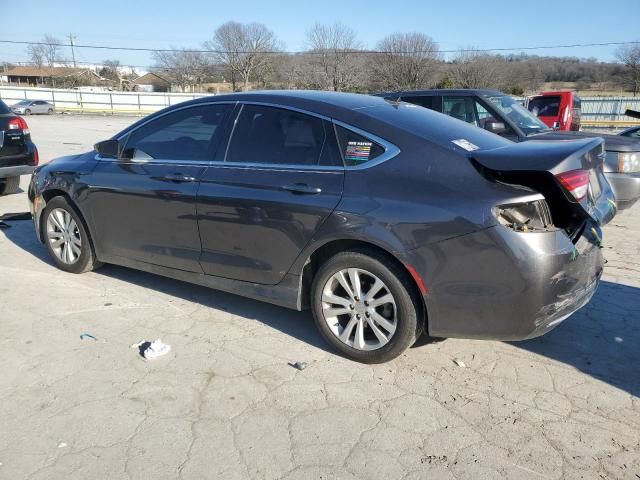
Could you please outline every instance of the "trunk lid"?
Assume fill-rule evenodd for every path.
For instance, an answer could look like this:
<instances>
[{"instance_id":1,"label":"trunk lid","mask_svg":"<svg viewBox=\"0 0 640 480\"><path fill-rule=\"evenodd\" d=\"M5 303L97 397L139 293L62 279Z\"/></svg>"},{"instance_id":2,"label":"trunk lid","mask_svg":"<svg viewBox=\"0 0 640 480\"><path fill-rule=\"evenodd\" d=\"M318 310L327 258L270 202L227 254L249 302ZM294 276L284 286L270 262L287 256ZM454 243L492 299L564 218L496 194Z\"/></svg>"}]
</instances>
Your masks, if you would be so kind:
<instances>
[{"instance_id":1,"label":"trunk lid","mask_svg":"<svg viewBox=\"0 0 640 480\"><path fill-rule=\"evenodd\" d=\"M554 225L573 232L579 230L586 219L591 219L599 225L607 224L615 215L617 210L613 193L610 186L603 173L604 143L601 138L585 138L585 139L566 141L525 142L512 144L492 150L479 150L470 152L471 161L486 178L504 183L526 186L541 193L545 198L551 211ZM571 193L562 177L573 172L584 172L589 182L585 195L579 199Z\"/></svg>"}]
</instances>

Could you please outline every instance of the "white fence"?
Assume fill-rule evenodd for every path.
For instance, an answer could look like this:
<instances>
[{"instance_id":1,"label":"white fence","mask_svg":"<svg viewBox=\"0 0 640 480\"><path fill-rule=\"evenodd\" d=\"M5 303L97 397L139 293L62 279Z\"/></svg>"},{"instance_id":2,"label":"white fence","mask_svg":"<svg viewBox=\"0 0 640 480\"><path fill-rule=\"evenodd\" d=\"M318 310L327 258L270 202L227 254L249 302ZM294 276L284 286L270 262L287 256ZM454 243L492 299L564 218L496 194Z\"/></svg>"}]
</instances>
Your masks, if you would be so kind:
<instances>
[{"instance_id":1,"label":"white fence","mask_svg":"<svg viewBox=\"0 0 640 480\"><path fill-rule=\"evenodd\" d=\"M105 91L87 91L72 89L55 89L12 87L0 87L0 97L7 105L11 105L21 100L45 100L54 104L58 112L66 111L71 112L145 115L171 105L185 101L205 96L208 94L170 93L133 92Z\"/></svg>"}]
</instances>

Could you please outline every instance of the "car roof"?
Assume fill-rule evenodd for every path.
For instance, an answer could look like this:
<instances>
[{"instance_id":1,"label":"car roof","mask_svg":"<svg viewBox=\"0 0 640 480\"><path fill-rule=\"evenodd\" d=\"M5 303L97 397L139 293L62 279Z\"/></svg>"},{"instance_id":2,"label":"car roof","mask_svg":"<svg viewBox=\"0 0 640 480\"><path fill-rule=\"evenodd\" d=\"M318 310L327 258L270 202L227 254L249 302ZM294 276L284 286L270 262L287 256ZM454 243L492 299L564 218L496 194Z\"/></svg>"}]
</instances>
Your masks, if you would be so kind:
<instances>
[{"instance_id":1,"label":"car roof","mask_svg":"<svg viewBox=\"0 0 640 480\"><path fill-rule=\"evenodd\" d=\"M339 92L304 90L270 90L268 91L252 91L218 95L211 97L202 97L191 102L192 104L227 101L247 101L264 102L286 106L304 108L317 111L319 109L324 110L328 108L340 110L355 110L378 106L386 104L387 100L383 98L360 94Z\"/></svg>"},{"instance_id":2,"label":"car roof","mask_svg":"<svg viewBox=\"0 0 640 480\"><path fill-rule=\"evenodd\" d=\"M449 95L469 96L480 95L507 95L503 92L492 89L429 89L425 90L405 90L390 92L377 93L376 96L381 96L386 98L390 98L394 96L402 97L403 96L424 96Z\"/></svg>"},{"instance_id":3,"label":"car roof","mask_svg":"<svg viewBox=\"0 0 640 480\"><path fill-rule=\"evenodd\" d=\"M253 102L302 110L326 117L363 130L393 143L401 141L409 135L415 138L419 137L452 150L451 140L455 138L463 138L481 147L495 147L506 141L499 137L469 124L442 114L407 103L399 103L377 96L348 93L302 90L282 90L278 91L257 91L227 94L203 97L171 106L133 124L112 138L119 138L142 123L152 120L154 116L180 108L203 104L225 102Z\"/></svg>"}]
</instances>

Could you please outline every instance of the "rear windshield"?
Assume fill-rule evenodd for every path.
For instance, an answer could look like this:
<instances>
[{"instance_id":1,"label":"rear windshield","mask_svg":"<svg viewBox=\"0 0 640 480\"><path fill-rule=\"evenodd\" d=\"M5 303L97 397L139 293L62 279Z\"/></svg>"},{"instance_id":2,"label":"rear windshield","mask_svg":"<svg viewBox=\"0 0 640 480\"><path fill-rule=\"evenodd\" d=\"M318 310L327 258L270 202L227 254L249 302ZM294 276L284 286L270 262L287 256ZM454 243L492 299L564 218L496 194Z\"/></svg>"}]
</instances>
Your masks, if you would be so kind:
<instances>
[{"instance_id":1,"label":"rear windshield","mask_svg":"<svg viewBox=\"0 0 640 480\"><path fill-rule=\"evenodd\" d=\"M539 116L558 116L560 107L561 97L559 96L541 96L533 98L529 101L528 108L534 115Z\"/></svg>"},{"instance_id":2,"label":"rear windshield","mask_svg":"<svg viewBox=\"0 0 640 480\"><path fill-rule=\"evenodd\" d=\"M6 114L10 113L10 110L6 104L1 100L0 101L0 114Z\"/></svg>"},{"instance_id":3,"label":"rear windshield","mask_svg":"<svg viewBox=\"0 0 640 480\"><path fill-rule=\"evenodd\" d=\"M399 103L391 102L386 106L382 106L363 108L359 112L374 118L378 121L392 128L397 127L420 137L435 144L464 153L479 149L481 150L498 148L512 143L511 141L482 129L440 113L408 103ZM392 142L393 138L386 138L384 126L381 131L373 133Z\"/></svg>"}]
</instances>

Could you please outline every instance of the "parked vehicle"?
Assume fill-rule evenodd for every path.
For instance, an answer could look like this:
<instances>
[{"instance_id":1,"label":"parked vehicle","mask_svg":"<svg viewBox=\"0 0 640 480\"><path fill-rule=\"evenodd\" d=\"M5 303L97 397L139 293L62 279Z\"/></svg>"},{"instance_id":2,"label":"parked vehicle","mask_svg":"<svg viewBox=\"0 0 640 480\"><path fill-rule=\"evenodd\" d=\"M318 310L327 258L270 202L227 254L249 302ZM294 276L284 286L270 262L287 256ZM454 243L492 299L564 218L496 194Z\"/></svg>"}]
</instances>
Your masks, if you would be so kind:
<instances>
[{"instance_id":1,"label":"parked vehicle","mask_svg":"<svg viewBox=\"0 0 640 480\"><path fill-rule=\"evenodd\" d=\"M640 197L640 140L616 135L590 132L564 131L554 131L511 97L499 91L479 89L460 89L458 90L431 90L382 93L377 95L391 100L410 102L454 117L517 142L536 140L559 140L600 137L604 139L606 155L604 166L604 171L615 195L617 205L619 209L630 208Z\"/></svg>"},{"instance_id":2,"label":"parked vehicle","mask_svg":"<svg viewBox=\"0 0 640 480\"><path fill-rule=\"evenodd\" d=\"M567 90L565 91L555 91L541 92L540 94L530 97L527 102L527 108L542 121L545 125L556 130L565 131L579 131L581 126L581 99L575 92Z\"/></svg>"},{"instance_id":3,"label":"parked vehicle","mask_svg":"<svg viewBox=\"0 0 640 480\"><path fill-rule=\"evenodd\" d=\"M47 101L39 100L23 100L11 106L11 109L14 113L22 115L41 114L46 114L50 115L55 113L55 106Z\"/></svg>"},{"instance_id":4,"label":"parked vehicle","mask_svg":"<svg viewBox=\"0 0 640 480\"><path fill-rule=\"evenodd\" d=\"M32 142L30 132L24 119L14 114L4 102L0 99L0 195L15 193L19 187L21 175L31 174L38 163L38 153L36 147Z\"/></svg>"},{"instance_id":5,"label":"parked vehicle","mask_svg":"<svg viewBox=\"0 0 640 480\"><path fill-rule=\"evenodd\" d=\"M640 139L640 126L637 126L626 129L619 133L620 136L624 136L626 137Z\"/></svg>"},{"instance_id":6,"label":"parked vehicle","mask_svg":"<svg viewBox=\"0 0 640 480\"><path fill-rule=\"evenodd\" d=\"M60 158L36 169L28 191L36 230L58 268L76 274L97 268L102 262L118 264L203 285L299 310L311 307L318 329L330 344L345 355L363 362L384 362L402 353L425 330L433 336L521 339L542 335L590 300L603 268L600 226L614 217L613 194L602 172L602 140L595 138L564 142L530 142L518 144L431 111L370 96L327 92L286 91L234 94L203 98L175 105L141 120L113 137L97 144L94 152Z\"/></svg>"}]
</instances>

